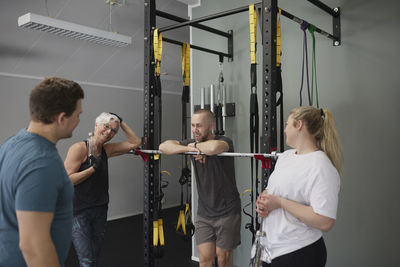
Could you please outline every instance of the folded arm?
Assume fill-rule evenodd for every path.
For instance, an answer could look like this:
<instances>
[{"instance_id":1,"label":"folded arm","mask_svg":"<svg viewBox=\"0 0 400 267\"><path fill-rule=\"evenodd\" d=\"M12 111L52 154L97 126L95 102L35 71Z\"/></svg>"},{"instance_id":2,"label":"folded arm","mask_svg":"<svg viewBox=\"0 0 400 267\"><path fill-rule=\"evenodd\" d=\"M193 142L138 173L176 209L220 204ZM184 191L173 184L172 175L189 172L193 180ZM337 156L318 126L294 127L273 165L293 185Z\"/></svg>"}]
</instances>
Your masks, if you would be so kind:
<instances>
[{"instance_id":1,"label":"folded arm","mask_svg":"<svg viewBox=\"0 0 400 267\"><path fill-rule=\"evenodd\" d=\"M321 215L315 212L311 206L306 205L281 197L269 194L265 191L257 198L257 206L256 210L260 217L266 217L273 210L278 208L282 208L307 225L321 230L327 232L334 226L335 220L331 218Z\"/></svg>"},{"instance_id":2,"label":"folded arm","mask_svg":"<svg viewBox=\"0 0 400 267\"><path fill-rule=\"evenodd\" d=\"M209 141L200 142L196 143L196 148L197 148L203 153L207 155L215 155L220 153L229 151L229 146L227 142L220 140L207 140Z\"/></svg>"},{"instance_id":3,"label":"folded arm","mask_svg":"<svg viewBox=\"0 0 400 267\"><path fill-rule=\"evenodd\" d=\"M187 152L198 152L199 154L199 150L197 149L192 145L186 145L188 146L182 145L178 142L180 141L172 140L167 140L165 141L159 145L159 150L163 153L169 155L182 153Z\"/></svg>"}]
</instances>

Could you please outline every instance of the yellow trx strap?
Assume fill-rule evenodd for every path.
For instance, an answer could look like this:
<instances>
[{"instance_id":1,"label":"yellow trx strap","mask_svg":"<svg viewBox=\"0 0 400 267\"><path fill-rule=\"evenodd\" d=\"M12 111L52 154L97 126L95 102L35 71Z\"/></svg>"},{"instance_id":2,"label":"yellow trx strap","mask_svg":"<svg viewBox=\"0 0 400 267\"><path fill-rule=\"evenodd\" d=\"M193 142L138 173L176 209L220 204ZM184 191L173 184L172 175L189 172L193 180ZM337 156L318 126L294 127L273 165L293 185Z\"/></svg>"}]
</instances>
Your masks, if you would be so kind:
<instances>
[{"instance_id":1,"label":"yellow trx strap","mask_svg":"<svg viewBox=\"0 0 400 267\"><path fill-rule=\"evenodd\" d=\"M190 75L189 77L190 65L190 44L184 42L181 48L181 55L182 67L183 85L185 86L189 86L189 81Z\"/></svg>"},{"instance_id":2,"label":"yellow trx strap","mask_svg":"<svg viewBox=\"0 0 400 267\"><path fill-rule=\"evenodd\" d=\"M159 241L158 234L159 233L158 226L158 221L153 221L153 245L154 247L158 246L158 239Z\"/></svg>"},{"instance_id":3,"label":"yellow trx strap","mask_svg":"<svg viewBox=\"0 0 400 267\"><path fill-rule=\"evenodd\" d=\"M256 40L257 24L257 13L253 3L250 5L249 6L249 15L250 35L250 48L251 60L251 64L255 64L256 62L256 46L257 38Z\"/></svg>"},{"instance_id":4,"label":"yellow trx strap","mask_svg":"<svg viewBox=\"0 0 400 267\"><path fill-rule=\"evenodd\" d=\"M158 33L158 29L155 29L154 32L153 43L154 55L156 66L156 75L159 76L160 76L160 66L162 54L162 33Z\"/></svg>"},{"instance_id":5,"label":"yellow trx strap","mask_svg":"<svg viewBox=\"0 0 400 267\"><path fill-rule=\"evenodd\" d=\"M159 236L160 246L164 246L165 244L164 236L163 225L163 221L160 217L158 220L158 224Z\"/></svg>"},{"instance_id":6,"label":"yellow trx strap","mask_svg":"<svg viewBox=\"0 0 400 267\"><path fill-rule=\"evenodd\" d=\"M161 218L153 222L153 246L156 247L157 247L160 242L160 246L164 246L165 244L163 228L163 221Z\"/></svg>"},{"instance_id":7,"label":"yellow trx strap","mask_svg":"<svg viewBox=\"0 0 400 267\"><path fill-rule=\"evenodd\" d=\"M184 235L186 235L186 228L185 219L185 215L183 210L180 210L179 214L178 221L176 229L177 232L179 228L182 227L182 232L183 230Z\"/></svg>"},{"instance_id":8,"label":"yellow trx strap","mask_svg":"<svg viewBox=\"0 0 400 267\"><path fill-rule=\"evenodd\" d=\"M277 21L277 38L276 49L277 47L276 56L277 61L276 65L278 68L281 64L281 26L280 22L281 10L282 9L278 8L279 10Z\"/></svg>"},{"instance_id":9,"label":"yellow trx strap","mask_svg":"<svg viewBox=\"0 0 400 267\"><path fill-rule=\"evenodd\" d=\"M192 218L190 207L189 203L186 203L185 213L185 217L189 216L188 218L190 219L190 223L193 223Z\"/></svg>"},{"instance_id":10,"label":"yellow trx strap","mask_svg":"<svg viewBox=\"0 0 400 267\"><path fill-rule=\"evenodd\" d=\"M177 232L179 228L182 227L182 232L183 230L184 235L186 235L186 224L193 224L191 212L189 203L186 203L185 207L185 211L181 210L180 209L176 230Z\"/></svg>"}]
</instances>

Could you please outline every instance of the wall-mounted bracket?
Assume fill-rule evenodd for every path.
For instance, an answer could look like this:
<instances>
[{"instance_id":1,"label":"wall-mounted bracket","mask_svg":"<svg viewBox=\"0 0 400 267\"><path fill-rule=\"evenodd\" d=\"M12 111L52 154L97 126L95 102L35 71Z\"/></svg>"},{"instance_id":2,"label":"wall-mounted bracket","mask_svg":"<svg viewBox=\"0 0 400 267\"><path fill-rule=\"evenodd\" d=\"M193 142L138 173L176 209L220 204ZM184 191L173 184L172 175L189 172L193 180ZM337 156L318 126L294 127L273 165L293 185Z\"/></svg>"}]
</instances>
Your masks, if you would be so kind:
<instances>
[{"instance_id":1,"label":"wall-mounted bracket","mask_svg":"<svg viewBox=\"0 0 400 267\"><path fill-rule=\"evenodd\" d=\"M331 8L319 0L307 0L327 13L332 16L333 20L332 23L333 27L333 31L332 32L334 38L333 43L334 46L339 46L341 43L341 34L340 15L340 9L339 7Z\"/></svg>"},{"instance_id":2,"label":"wall-mounted bracket","mask_svg":"<svg viewBox=\"0 0 400 267\"><path fill-rule=\"evenodd\" d=\"M340 9L341 8L337 7L333 9L336 14L337 15L333 16L333 35L336 39L333 43L334 46L338 46L341 45L341 32L340 15Z\"/></svg>"},{"instance_id":3,"label":"wall-mounted bracket","mask_svg":"<svg viewBox=\"0 0 400 267\"><path fill-rule=\"evenodd\" d=\"M233 60L233 32L234 31L230 30L228 32L230 36L229 36L227 40L228 42L228 53L230 57L228 57L228 62L232 62Z\"/></svg>"}]
</instances>

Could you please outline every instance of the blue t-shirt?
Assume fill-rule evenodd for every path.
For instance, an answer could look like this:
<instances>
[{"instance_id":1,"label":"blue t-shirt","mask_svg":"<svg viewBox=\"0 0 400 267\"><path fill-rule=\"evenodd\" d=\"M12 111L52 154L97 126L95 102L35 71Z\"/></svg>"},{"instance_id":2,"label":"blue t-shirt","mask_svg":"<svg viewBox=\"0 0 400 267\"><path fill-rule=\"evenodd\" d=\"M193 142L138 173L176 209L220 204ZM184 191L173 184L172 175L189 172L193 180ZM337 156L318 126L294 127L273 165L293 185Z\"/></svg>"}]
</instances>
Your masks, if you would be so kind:
<instances>
[{"instance_id":1,"label":"blue t-shirt","mask_svg":"<svg viewBox=\"0 0 400 267\"><path fill-rule=\"evenodd\" d=\"M0 146L0 266L11 266L15 267L26 266L24 259L19 247L19 241L18 224L16 216L16 210L25 211L52 212L54 216L51 226L51 236L57 252L61 265L63 265L67 257L71 241L73 197L73 186L65 170L62 160L59 155L55 144L40 136L29 132L23 129Z\"/></svg>"}]
</instances>

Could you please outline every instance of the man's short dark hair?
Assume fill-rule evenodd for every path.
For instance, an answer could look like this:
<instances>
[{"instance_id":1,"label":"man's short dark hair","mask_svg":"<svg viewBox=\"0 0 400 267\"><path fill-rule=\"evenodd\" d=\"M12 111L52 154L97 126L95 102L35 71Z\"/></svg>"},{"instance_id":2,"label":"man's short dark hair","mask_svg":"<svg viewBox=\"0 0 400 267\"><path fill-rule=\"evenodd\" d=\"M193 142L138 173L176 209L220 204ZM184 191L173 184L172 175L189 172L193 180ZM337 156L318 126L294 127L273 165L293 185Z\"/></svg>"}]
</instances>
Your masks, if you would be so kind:
<instances>
[{"instance_id":1,"label":"man's short dark hair","mask_svg":"<svg viewBox=\"0 0 400 267\"><path fill-rule=\"evenodd\" d=\"M200 109L196 110L193 114L205 114L206 116L206 118L209 123L213 123L215 117L213 112L207 109Z\"/></svg>"},{"instance_id":2,"label":"man's short dark hair","mask_svg":"<svg viewBox=\"0 0 400 267\"><path fill-rule=\"evenodd\" d=\"M65 112L67 117L71 116L76 108L78 100L84 98L84 93L80 85L73 81L56 77L50 77L43 80L33 88L30 94L30 112L31 120L48 124L52 123L55 115Z\"/></svg>"}]
</instances>

